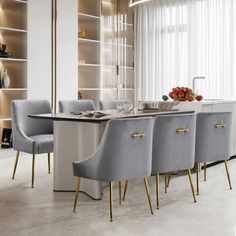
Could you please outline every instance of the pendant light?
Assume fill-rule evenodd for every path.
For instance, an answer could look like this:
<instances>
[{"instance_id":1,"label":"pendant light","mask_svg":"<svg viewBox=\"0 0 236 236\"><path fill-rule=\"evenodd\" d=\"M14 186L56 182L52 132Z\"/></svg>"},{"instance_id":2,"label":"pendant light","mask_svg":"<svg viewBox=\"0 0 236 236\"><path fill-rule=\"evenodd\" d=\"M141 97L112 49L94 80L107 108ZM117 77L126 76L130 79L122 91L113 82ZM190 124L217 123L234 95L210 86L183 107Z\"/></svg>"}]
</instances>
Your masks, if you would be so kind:
<instances>
[{"instance_id":1,"label":"pendant light","mask_svg":"<svg viewBox=\"0 0 236 236\"><path fill-rule=\"evenodd\" d=\"M140 4L148 1L150 0L130 0L129 7L132 7L138 4Z\"/></svg>"}]
</instances>

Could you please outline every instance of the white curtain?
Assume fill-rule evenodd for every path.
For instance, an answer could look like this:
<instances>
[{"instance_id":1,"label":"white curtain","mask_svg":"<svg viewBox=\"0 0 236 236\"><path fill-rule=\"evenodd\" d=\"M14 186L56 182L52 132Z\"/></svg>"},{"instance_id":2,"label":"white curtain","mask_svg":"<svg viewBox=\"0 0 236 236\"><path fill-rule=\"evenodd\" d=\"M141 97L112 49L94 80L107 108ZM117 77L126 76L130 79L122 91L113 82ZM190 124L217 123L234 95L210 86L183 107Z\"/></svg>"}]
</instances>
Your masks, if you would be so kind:
<instances>
[{"instance_id":1,"label":"white curtain","mask_svg":"<svg viewBox=\"0 0 236 236\"><path fill-rule=\"evenodd\" d=\"M201 94L206 98L215 98L236 99L236 4L236 0L150 0L150 2L139 5L136 9L136 64L137 96L138 100L160 100L163 94L168 94L172 87L181 86L185 86L192 87L192 78L198 76L205 76L206 80L196 81L196 91Z\"/></svg>"}]
</instances>

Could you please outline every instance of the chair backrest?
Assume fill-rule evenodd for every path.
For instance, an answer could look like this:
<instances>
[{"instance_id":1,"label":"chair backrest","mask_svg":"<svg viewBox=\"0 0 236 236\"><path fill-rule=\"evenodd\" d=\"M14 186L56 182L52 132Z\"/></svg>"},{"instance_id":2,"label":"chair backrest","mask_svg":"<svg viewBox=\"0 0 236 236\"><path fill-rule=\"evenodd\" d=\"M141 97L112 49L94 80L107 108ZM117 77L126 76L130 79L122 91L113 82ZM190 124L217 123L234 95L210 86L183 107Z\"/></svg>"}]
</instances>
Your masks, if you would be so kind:
<instances>
[{"instance_id":1,"label":"chair backrest","mask_svg":"<svg viewBox=\"0 0 236 236\"><path fill-rule=\"evenodd\" d=\"M153 173L162 173L172 171L191 169L194 165L195 138L196 120L196 114L192 114L159 116L154 119L153 142L152 172Z\"/></svg>"},{"instance_id":2,"label":"chair backrest","mask_svg":"<svg viewBox=\"0 0 236 236\"><path fill-rule=\"evenodd\" d=\"M232 112L210 112L208 113L197 113L196 134L196 145L195 158L196 162L204 162L213 161L226 160L230 158L231 142L232 117Z\"/></svg>"},{"instance_id":3,"label":"chair backrest","mask_svg":"<svg viewBox=\"0 0 236 236\"><path fill-rule=\"evenodd\" d=\"M46 100L13 100L11 105L13 133L13 137L14 137L14 133L18 132L19 129L23 131L27 136L37 135L40 134L52 134L53 132L53 122L49 120L36 119L28 117L28 115L33 114L43 114L52 113L52 111L49 102Z\"/></svg>"},{"instance_id":4,"label":"chair backrest","mask_svg":"<svg viewBox=\"0 0 236 236\"><path fill-rule=\"evenodd\" d=\"M59 101L59 112L64 113L72 112L89 111L94 111L95 109L95 108L94 104L92 100L62 100L64 101Z\"/></svg>"},{"instance_id":5,"label":"chair backrest","mask_svg":"<svg viewBox=\"0 0 236 236\"><path fill-rule=\"evenodd\" d=\"M117 109L117 105L123 105L131 102L128 100L102 100L104 101L100 101L99 104L101 110L112 110Z\"/></svg>"},{"instance_id":6,"label":"chair backrest","mask_svg":"<svg viewBox=\"0 0 236 236\"><path fill-rule=\"evenodd\" d=\"M145 177L150 176L151 172L152 144L153 118L135 118L133 119L113 119L108 122L105 130L104 135L96 153L97 157L97 171L96 175L100 177L98 178L105 181L116 181L123 180L134 179L138 177Z\"/></svg>"}]
</instances>

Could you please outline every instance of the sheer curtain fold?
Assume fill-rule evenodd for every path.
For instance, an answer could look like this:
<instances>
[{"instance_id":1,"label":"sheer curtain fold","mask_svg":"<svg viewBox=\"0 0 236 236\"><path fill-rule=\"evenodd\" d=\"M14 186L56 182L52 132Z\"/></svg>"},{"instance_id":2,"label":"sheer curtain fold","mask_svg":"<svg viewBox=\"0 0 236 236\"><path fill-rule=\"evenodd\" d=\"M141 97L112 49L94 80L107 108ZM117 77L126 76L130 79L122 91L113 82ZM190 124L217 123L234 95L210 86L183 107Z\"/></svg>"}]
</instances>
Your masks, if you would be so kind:
<instances>
[{"instance_id":1,"label":"sheer curtain fold","mask_svg":"<svg viewBox=\"0 0 236 236\"><path fill-rule=\"evenodd\" d=\"M197 82L197 91L208 98L221 98L236 99L236 83L234 82L236 73L235 69L236 61L236 0L151 0L149 3L139 5L136 9L136 36L137 40L136 49L136 67L137 89L137 96L138 100L159 100L163 94L168 94L172 87L177 86L187 86L192 87L192 79L196 76L205 76L206 80Z\"/></svg>"}]
</instances>

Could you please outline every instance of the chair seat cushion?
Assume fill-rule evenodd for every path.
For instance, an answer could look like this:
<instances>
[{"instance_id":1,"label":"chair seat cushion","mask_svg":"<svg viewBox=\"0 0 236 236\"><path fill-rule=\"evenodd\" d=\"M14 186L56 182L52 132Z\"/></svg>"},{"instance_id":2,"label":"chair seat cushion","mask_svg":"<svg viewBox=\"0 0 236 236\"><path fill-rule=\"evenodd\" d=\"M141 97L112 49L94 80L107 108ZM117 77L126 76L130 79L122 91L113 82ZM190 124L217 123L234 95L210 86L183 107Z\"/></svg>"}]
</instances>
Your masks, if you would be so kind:
<instances>
[{"instance_id":1,"label":"chair seat cushion","mask_svg":"<svg viewBox=\"0 0 236 236\"><path fill-rule=\"evenodd\" d=\"M38 135L30 136L29 138L35 141L34 146L34 153L37 154L48 153L53 152L53 134L40 134L42 135Z\"/></svg>"}]
</instances>

